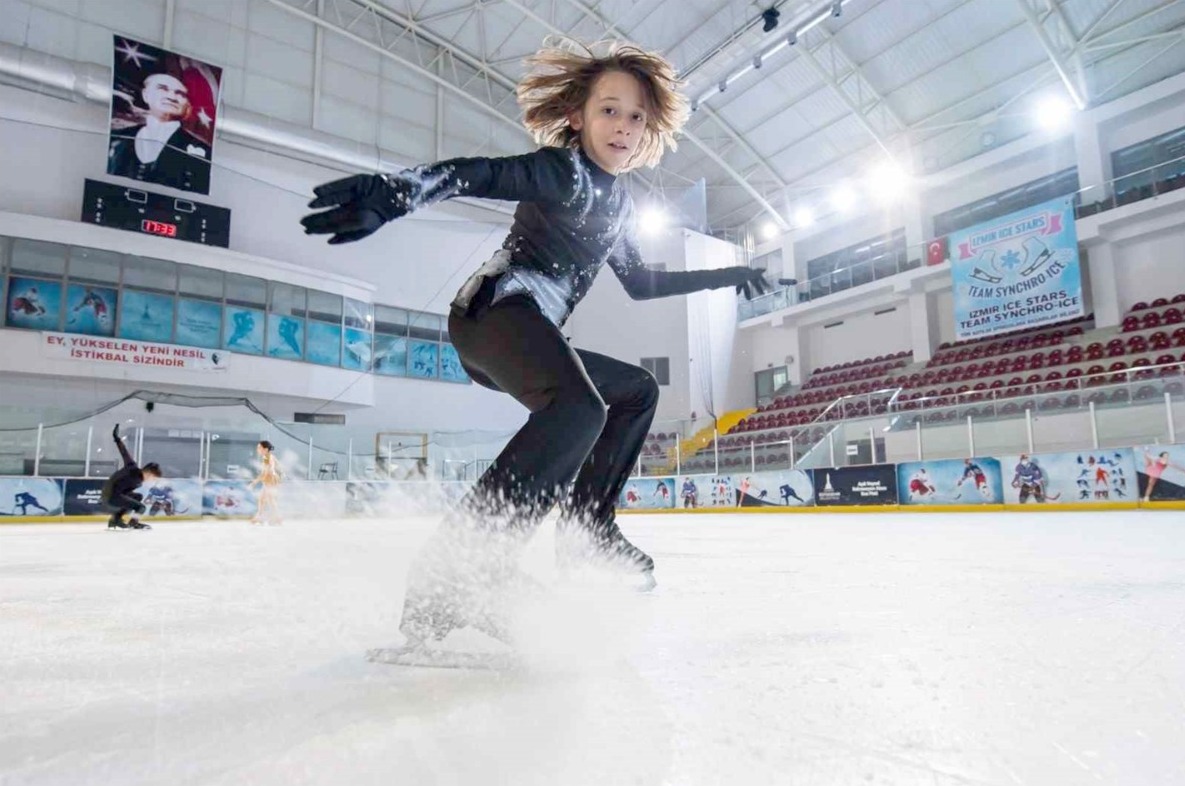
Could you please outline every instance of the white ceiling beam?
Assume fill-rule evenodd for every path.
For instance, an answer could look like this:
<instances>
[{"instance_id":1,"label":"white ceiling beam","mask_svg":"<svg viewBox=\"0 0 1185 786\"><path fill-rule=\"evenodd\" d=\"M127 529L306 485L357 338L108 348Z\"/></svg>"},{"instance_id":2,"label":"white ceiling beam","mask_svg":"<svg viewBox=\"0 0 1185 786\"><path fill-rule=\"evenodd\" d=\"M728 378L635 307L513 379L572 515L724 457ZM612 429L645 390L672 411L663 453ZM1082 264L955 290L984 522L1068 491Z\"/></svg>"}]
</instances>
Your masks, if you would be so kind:
<instances>
[{"instance_id":1,"label":"white ceiling beam","mask_svg":"<svg viewBox=\"0 0 1185 786\"><path fill-rule=\"evenodd\" d=\"M1088 99L1083 89L1084 77L1074 77L1074 68L1070 61L1073 56L1078 43L1068 31L1068 25L1063 27L1064 17L1047 7L1044 19L1035 6L1039 0L1015 0L1029 25L1035 34L1077 109L1082 110L1087 109ZM1052 36L1044 23L1050 16L1059 21L1055 26L1055 31Z\"/></svg>"}]
</instances>

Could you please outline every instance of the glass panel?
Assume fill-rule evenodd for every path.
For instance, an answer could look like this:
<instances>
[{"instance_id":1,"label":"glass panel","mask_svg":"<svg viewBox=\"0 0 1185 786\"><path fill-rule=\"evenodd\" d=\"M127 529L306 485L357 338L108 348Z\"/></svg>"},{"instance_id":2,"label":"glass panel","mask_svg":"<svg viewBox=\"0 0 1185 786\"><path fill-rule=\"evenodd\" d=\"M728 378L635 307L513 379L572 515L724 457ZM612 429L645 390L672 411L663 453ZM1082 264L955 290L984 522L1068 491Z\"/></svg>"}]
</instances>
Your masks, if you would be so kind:
<instances>
[{"instance_id":1,"label":"glass panel","mask_svg":"<svg viewBox=\"0 0 1185 786\"><path fill-rule=\"evenodd\" d=\"M68 247L61 244L16 238L13 243L11 272L51 277L64 275L65 271Z\"/></svg>"},{"instance_id":2,"label":"glass panel","mask_svg":"<svg viewBox=\"0 0 1185 786\"><path fill-rule=\"evenodd\" d=\"M344 345L341 366L348 369L363 371L371 371L374 357L372 341L372 334L368 331L348 326L344 331Z\"/></svg>"},{"instance_id":3,"label":"glass panel","mask_svg":"<svg viewBox=\"0 0 1185 786\"><path fill-rule=\"evenodd\" d=\"M78 247L73 247L70 252L69 263L69 279L74 282L117 285L119 283L122 254L111 251Z\"/></svg>"},{"instance_id":4,"label":"glass panel","mask_svg":"<svg viewBox=\"0 0 1185 786\"><path fill-rule=\"evenodd\" d=\"M341 360L341 350L342 330L339 324L327 323L310 320L307 324L308 333L307 346L307 360L313 363L324 365L338 366Z\"/></svg>"},{"instance_id":5,"label":"glass panel","mask_svg":"<svg viewBox=\"0 0 1185 786\"><path fill-rule=\"evenodd\" d=\"M177 264L168 261L128 255L124 260L123 283L125 287L133 287L143 290L160 294L175 295L177 286Z\"/></svg>"},{"instance_id":6,"label":"glass panel","mask_svg":"<svg viewBox=\"0 0 1185 786\"><path fill-rule=\"evenodd\" d=\"M49 281L17 276L11 276L9 280L8 295L6 307L6 324L10 327L39 330L58 330L62 317L62 306L63 286L60 281Z\"/></svg>"},{"instance_id":7,"label":"glass panel","mask_svg":"<svg viewBox=\"0 0 1185 786\"><path fill-rule=\"evenodd\" d=\"M419 341L411 341L409 353L410 357L410 377L436 378L438 374L438 351L439 347L438 343Z\"/></svg>"},{"instance_id":8,"label":"glass panel","mask_svg":"<svg viewBox=\"0 0 1185 786\"><path fill-rule=\"evenodd\" d=\"M67 287L66 310L66 328L67 332L109 337L114 335L115 315L115 307L117 300L117 289L72 283Z\"/></svg>"},{"instance_id":9,"label":"glass panel","mask_svg":"<svg viewBox=\"0 0 1185 786\"><path fill-rule=\"evenodd\" d=\"M306 290L302 287L276 282L270 282L269 286L270 298L269 310L275 314L297 317L304 317L306 312Z\"/></svg>"},{"instance_id":10,"label":"glass panel","mask_svg":"<svg viewBox=\"0 0 1185 786\"><path fill-rule=\"evenodd\" d=\"M272 357L286 359L302 359L304 355L304 320L277 313L270 313L268 317L267 338L267 354Z\"/></svg>"},{"instance_id":11,"label":"glass panel","mask_svg":"<svg viewBox=\"0 0 1185 786\"><path fill-rule=\"evenodd\" d=\"M179 291L181 295L199 299L221 301L223 296L223 271L214 270L186 265L179 265Z\"/></svg>"},{"instance_id":12,"label":"glass panel","mask_svg":"<svg viewBox=\"0 0 1185 786\"><path fill-rule=\"evenodd\" d=\"M410 337L434 341L439 341L444 321L442 316L421 312L412 312L410 319L409 330Z\"/></svg>"},{"instance_id":13,"label":"glass panel","mask_svg":"<svg viewBox=\"0 0 1185 786\"><path fill-rule=\"evenodd\" d=\"M265 320L263 310L230 305L229 301L223 312L223 348L242 353L259 355L263 353Z\"/></svg>"},{"instance_id":14,"label":"glass panel","mask_svg":"<svg viewBox=\"0 0 1185 786\"><path fill-rule=\"evenodd\" d=\"M469 378L461 364L456 348L449 344L442 344L440 348L440 378L445 381L462 382L468 382Z\"/></svg>"},{"instance_id":15,"label":"glass panel","mask_svg":"<svg viewBox=\"0 0 1185 786\"><path fill-rule=\"evenodd\" d=\"M119 336L128 339L170 343L173 335L174 309L175 299L170 296L149 292L125 289L122 294L119 315Z\"/></svg>"},{"instance_id":16,"label":"glass panel","mask_svg":"<svg viewBox=\"0 0 1185 786\"><path fill-rule=\"evenodd\" d=\"M211 348L220 347L220 335L223 319L221 303L207 300L195 300L180 298L178 304L176 343L184 345Z\"/></svg>"},{"instance_id":17,"label":"glass panel","mask_svg":"<svg viewBox=\"0 0 1185 786\"><path fill-rule=\"evenodd\" d=\"M344 326L371 330L374 321L372 304L345 297L344 304L345 313L344 318Z\"/></svg>"},{"instance_id":18,"label":"glass panel","mask_svg":"<svg viewBox=\"0 0 1185 786\"><path fill-rule=\"evenodd\" d=\"M406 376L408 372L407 354L408 350L408 341L404 338L397 338L376 333L374 341L373 368L377 374L396 376Z\"/></svg>"},{"instance_id":19,"label":"glass panel","mask_svg":"<svg viewBox=\"0 0 1185 786\"><path fill-rule=\"evenodd\" d=\"M225 273L225 300L228 305L246 306L265 310L267 303L267 282L262 279L230 273Z\"/></svg>"},{"instance_id":20,"label":"glass panel","mask_svg":"<svg viewBox=\"0 0 1185 786\"><path fill-rule=\"evenodd\" d=\"M330 323L340 323L342 319L343 307L343 296L326 293L316 290L308 290L308 309L310 318Z\"/></svg>"},{"instance_id":21,"label":"glass panel","mask_svg":"<svg viewBox=\"0 0 1185 786\"><path fill-rule=\"evenodd\" d=\"M407 336L408 313L406 310L376 304L374 308L375 316L375 332L395 336Z\"/></svg>"}]
</instances>

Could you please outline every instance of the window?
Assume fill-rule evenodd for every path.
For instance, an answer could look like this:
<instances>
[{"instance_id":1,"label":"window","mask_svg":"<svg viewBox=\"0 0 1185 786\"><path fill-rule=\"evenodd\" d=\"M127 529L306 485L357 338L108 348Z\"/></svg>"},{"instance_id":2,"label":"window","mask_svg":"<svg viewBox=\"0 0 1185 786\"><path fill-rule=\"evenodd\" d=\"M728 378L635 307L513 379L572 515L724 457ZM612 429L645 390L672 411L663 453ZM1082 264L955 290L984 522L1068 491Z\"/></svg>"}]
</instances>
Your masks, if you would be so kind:
<instances>
[{"instance_id":1,"label":"window","mask_svg":"<svg viewBox=\"0 0 1185 786\"><path fill-rule=\"evenodd\" d=\"M445 319L441 316L422 312L411 312L409 322L409 336L414 339L422 339L432 341L440 341Z\"/></svg>"},{"instance_id":2,"label":"window","mask_svg":"<svg viewBox=\"0 0 1185 786\"><path fill-rule=\"evenodd\" d=\"M1111 153L1113 175L1116 179L1115 190L1117 195L1135 188L1145 187L1185 173L1185 128L1175 130ZM1087 193L1086 201L1093 201L1099 198Z\"/></svg>"},{"instance_id":3,"label":"window","mask_svg":"<svg viewBox=\"0 0 1185 786\"><path fill-rule=\"evenodd\" d=\"M47 278L60 277L64 275L66 266L67 246L59 244L23 239L14 239L12 250L11 273L29 275Z\"/></svg>"},{"instance_id":4,"label":"window","mask_svg":"<svg viewBox=\"0 0 1185 786\"><path fill-rule=\"evenodd\" d=\"M371 367L378 374L394 376L407 376L407 334L408 312L402 309L377 304L374 308L374 331Z\"/></svg>"},{"instance_id":5,"label":"window","mask_svg":"<svg viewBox=\"0 0 1185 786\"><path fill-rule=\"evenodd\" d=\"M756 400L760 404L768 402L775 396L777 391L788 382L788 371L786 365L760 371L755 373Z\"/></svg>"},{"instance_id":6,"label":"window","mask_svg":"<svg viewBox=\"0 0 1185 786\"><path fill-rule=\"evenodd\" d=\"M173 342L176 303L177 281L177 265L172 262L145 257L127 256L124 261L123 276L123 289L120 295L118 327L118 335L123 338L164 343Z\"/></svg>"},{"instance_id":7,"label":"window","mask_svg":"<svg viewBox=\"0 0 1185 786\"><path fill-rule=\"evenodd\" d=\"M1079 188L1077 168L1070 168L945 212L934 217L935 227L935 236L940 237L1041 203L1058 197L1077 192Z\"/></svg>"},{"instance_id":8,"label":"window","mask_svg":"<svg viewBox=\"0 0 1185 786\"><path fill-rule=\"evenodd\" d=\"M264 353L265 335L265 310L267 306L267 282L262 279L231 273L225 273L225 306L223 313L222 347L239 353L259 355Z\"/></svg>"},{"instance_id":9,"label":"window","mask_svg":"<svg viewBox=\"0 0 1185 786\"><path fill-rule=\"evenodd\" d=\"M808 261L807 266L809 288L805 295L809 300L890 276L916 266L908 260L904 228L898 228L885 235L874 237Z\"/></svg>"},{"instance_id":10,"label":"window","mask_svg":"<svg viewBox=\"0 0 1185 786\"><path fill-rule=\"evenodd\" d=\"M653 375L660 386L668 386L670 383L670 370L668 357L657 357L653 358L642 358L640 364L645 369Z\"/></svg>"}]
</instances>

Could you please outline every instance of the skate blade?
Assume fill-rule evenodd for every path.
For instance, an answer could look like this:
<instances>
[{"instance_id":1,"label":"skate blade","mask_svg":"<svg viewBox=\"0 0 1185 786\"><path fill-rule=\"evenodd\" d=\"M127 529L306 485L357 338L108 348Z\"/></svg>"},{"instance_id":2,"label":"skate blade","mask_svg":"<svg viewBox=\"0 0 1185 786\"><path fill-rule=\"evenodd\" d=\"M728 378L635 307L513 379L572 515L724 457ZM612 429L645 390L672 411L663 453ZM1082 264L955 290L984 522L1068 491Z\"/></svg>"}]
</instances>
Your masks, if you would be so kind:
<instances>
[{"instance_id":1,"label":"skate blade","mask_svg":"<svg viewBox=\"0 0 1185 786\"><path fill-rule=\"evenodd\" d=\"M449 669L499 671L506 671L521 667L522 661L515 653L471 652L440 650L423 647L399 647L397 648L380 648L369 650L366 657L370 662L411 667Z\"/></svg>"}]
</instances>

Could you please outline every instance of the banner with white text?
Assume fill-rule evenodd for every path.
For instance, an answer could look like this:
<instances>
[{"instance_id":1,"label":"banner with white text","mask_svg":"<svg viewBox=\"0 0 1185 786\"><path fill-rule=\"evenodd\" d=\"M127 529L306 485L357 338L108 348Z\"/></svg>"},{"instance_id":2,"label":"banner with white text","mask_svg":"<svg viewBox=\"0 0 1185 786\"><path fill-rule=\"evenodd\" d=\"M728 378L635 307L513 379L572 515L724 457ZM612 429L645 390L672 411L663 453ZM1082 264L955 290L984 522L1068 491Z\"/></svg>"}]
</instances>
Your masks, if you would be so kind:
<instances>
[{"instance_id":1,"label":"banner with white text","mask_svg":"<svg viewBox=\"0 0 1185 786\"><path fill-rule=\"evenodd\" d=\"M227 367L231 353L224 350L199 348L125 339L45 332L43 336L44 353L47 357L64 358L73 360L109 363L131 366L167 368L190 370L223 370Z\"/></svg>"},{"instance_id":2,"label":"banner with white text","mask_svg":"<svg viewBox=\"0 0 1185 786\"><path fill-rule=\"evenodd\" d=\"M1081 272L1072 199L1067 195L949 235L956 335L959 340L988 336L1063 321L1084 314Z\"/></svg>"}]
</instances>

